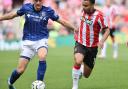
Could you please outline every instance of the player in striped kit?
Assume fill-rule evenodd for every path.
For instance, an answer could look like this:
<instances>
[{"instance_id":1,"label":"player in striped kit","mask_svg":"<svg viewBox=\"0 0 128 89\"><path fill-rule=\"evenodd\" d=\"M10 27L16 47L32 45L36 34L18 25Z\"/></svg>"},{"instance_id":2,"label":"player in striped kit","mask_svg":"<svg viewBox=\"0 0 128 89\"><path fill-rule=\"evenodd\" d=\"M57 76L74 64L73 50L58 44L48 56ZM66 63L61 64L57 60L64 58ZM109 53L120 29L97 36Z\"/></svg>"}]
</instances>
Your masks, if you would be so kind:
<instances>
[{"instance_id":1,"label":"player in striped kit","mask_svg":"<svg viewBox=\"0 0 128 89\"><path fill-rule=\"evenodd\" d=\"M13 85L19 77L23 74L27 67L27 66L31 60L34 56L36 53L39 59L39 63L37 71L37 80L43 81L44 79L45 74L47 66L46 63L46 59L48 51L48 42L49 32L47 26L49 18L50 19L59 23L70 29L74 30L74 26L73 26L66 21L59 17L51 7L47 7L43 5L45 0L33 0L34 3L32 3L24 4L20 9L15 12L11 12L5 15L1 16L0 17L0 21L5 20L13 19L14 18L20 16L25 16L25 21L23 33L22 44L21 52L19 60L18 66L12 73L8 80L9 89L15 89L15 87Z\"/></svg>"},{"instance_id":2,"label":"player in striped kit","mask_svg":"<svg viewBox=\"0 0 128 89\"><path fill-rule=\"evenodd\" d=\"M72 71L73 84L72 89L78 89L78 84L80 76L83 70L83 75L87 78L89 77L91 73L95 63L96 56L98 51L98 45L99 47L99 48L103 48L103 45L105 41L109 35L110 31L107 24L106 20L102 12L99 11L94 8L95 0L83 0L82 3L83 8L80 20L81 20L80 25L78 32L75 32L75 41L76 41L74 49L74 54L75 62ZM101 30L104 30L105 32L101 40L99 42L99 34ZM84 66L82 68L81 66L82 62Z\"/></svg>"},{"instance_id":3,"label":"player in striped kit","mask_svg":"<svg viewBox=\"0 0 128 89\"><path fill-rule=\"evenodd\" d=\"M118 56L118 45L115 40L115 34L114 34L117 29L117 23L118 23L120 18L119 13L119 9L117 5L113 4L112 5L112 0L106 0L106 4L103 9L103 12L106 17L107 17L107 21L110 29L110 36L112 41L113 49L113 57L115 60ZM106 58L106 53L107 45L105 41L103 49L101 51L100 55L97 57L102 58ZM105 31L102 31L102 35L104 32Z\"/></svg>"}]
</instances>

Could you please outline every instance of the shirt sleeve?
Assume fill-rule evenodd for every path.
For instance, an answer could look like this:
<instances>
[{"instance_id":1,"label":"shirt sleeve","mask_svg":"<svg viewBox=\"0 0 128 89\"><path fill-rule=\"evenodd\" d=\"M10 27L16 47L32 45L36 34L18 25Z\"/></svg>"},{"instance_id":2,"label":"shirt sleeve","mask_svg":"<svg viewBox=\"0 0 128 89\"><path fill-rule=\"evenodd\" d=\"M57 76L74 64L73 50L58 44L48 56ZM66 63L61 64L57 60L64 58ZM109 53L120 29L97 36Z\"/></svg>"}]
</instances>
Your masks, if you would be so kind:
<instances>
[{"instance_id":1,"label":"shirt sleeve","mask_svg":"<svg viewBox=\"0 0 128 89\"><path fill-rule=\"evenodd\" d=\"M54 20L52 21L57 21L59 19L59 15L52 9L50 11L50 19Z\"/></svg>"},{"instance_id":2,"label":"shirt sleeve","mask_svg":"<svg viewBox=\"0 0 128 89\"><path fill-rule=\"evenodd\" d=\"M103 29L108 28L108 24L106 16L101 15L98 20L98 22L102 30Z\"/></svg>"},{"instance_id":3,"label":"shirt sleeve","mask_svg":"<svg viewBox=\"0 0 128 89\"><path fill-rule=\"evenodd\" d=\"M18 10L17 11L17 15L21 16L25 14L25 5L24 5Z\"/></svg>"}]
</instances>

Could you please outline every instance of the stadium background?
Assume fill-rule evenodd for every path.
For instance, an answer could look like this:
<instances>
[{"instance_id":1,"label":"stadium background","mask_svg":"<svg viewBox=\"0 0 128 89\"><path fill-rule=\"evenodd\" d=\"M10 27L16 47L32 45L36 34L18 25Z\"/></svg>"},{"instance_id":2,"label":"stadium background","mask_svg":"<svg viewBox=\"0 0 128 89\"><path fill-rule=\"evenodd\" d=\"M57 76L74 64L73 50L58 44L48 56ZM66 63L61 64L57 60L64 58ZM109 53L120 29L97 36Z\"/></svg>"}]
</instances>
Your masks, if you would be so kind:
<instances>
[{"instance_id":1,"label":"stadium background","mask_svg":"<svg viewBox=\"0 0 128 89\"><path fill-rule=\"evenodd\" d=\"M0 50L14 50L19 49L20 45L20 40L22 36L22 28L24 23L24 19L22 16L20 19L20 17L12 20L0 22ZM81 7L80 0L46 0L46 1L45 5L49 6L49 5L55 9L58 14L59 12L60 17L62 17L67 20L74 24L74 25L78 25L79 20L79 16L81 9ZM56 23L53 23L51 20L48 26L50 33L49 45L50 47L54 47L62 45L72 46L73 44L73 36L72 34L73 32L68 31L62 26ZM121 17L120 21L118 24L118 31L116 36L117 41L122 44L123 43L125 43L128 37L128 11L127 6L128 8L128 1L126 0L115 0L120 9L119 10ZM0 0L0 13L1 15L9 12L13 10L17 10L23 3L28 3L33 1L31 0L25 0L27 1L19 0ZM96 0L96 6L99 10L100 9L104 6L105 2L105 0ZM108 42L109 43L111 43L110 39ZM65 36L67 37L64 37ZM66 41L63 41L64 40Z\"/></svg>"},{"instance_id":2,"label":"stadium background","mask_svg":"<svg viewBox=\"0 0 128 89\"><path fill-rule=\"evenodd\" d=\"M117 60L113 60L112 55L111 44L111 40L109 39L107 40L108 44L110 44L107 50L107 56L106 60L97 60L96 65L93 72L91 77L89 79L85 80L82 79L80 89L128 89L128 67L127 69L128 61L128 48L126 48L125 44L128 39L128 0L115 0L119 8L119 10L121 18L119 23L118 24L118 30L116 33L116 38L119 44L119 56ZM47 89L71 89L71 69L73 62L73 44L74 46L73 32L67 31L67 29L58 24L54 22L50 21L50 22L48 26L50 32L49 45L50 47L48 57L48 70L46 74L46 79ZM7 89L7 85L6 82L7 78L11 72L16 66L18 60L17 60L19 56L19 50L21 42L23 23L24 25L24 17L19 17L12 20L0 22L0 89ZM80 0L46 0L46 1L45 5L53 7L59 15L69 21L75 25L78 25L79 16L81 8ZM37 64L37 60L34 60L30 63L29 67L23 76L16 84L17 89L30 89L31 82L35 80ZM16 10L24 3L28 3L33 1L31 0L25 0L27 1L19 0L0 0L0 15L2 15L11 11ZM96 8L100 9L104 6L105 2L105 0L96 0ZM33 58L37 59L37 57Z\"/></svg>"}]
</instances>

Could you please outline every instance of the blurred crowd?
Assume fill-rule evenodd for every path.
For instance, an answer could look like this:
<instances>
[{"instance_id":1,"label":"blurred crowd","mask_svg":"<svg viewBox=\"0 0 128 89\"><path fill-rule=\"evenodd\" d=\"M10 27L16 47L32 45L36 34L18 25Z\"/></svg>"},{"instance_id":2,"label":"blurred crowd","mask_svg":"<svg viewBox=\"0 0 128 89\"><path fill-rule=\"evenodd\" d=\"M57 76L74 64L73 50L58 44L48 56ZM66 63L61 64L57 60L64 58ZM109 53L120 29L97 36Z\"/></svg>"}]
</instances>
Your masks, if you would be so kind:
<instances>
[{"instance_id":1,"label":"blurred crowd","mask_svg":"<svg viewBox=\"0 0 128 89\"><path fill-rule=\"evenodd\" d=\"M0 50L9 49L9 48L14 49L19 48L20 40L22 36L22 28L24 23L24 19L23 17L19 17L12 20L4 21L0 22ZM77 26L79 22L79 17L81 10L81 0L44 0L46 1L45 4L47 6L51 6L59 15L61 17L68 21ZM121 18L119 25L120 30L122 30L127 33L128 33L128 0L115 0L116 5L119 7L119 10ZM0 15L2 15L11 11L16 10L23 4L28 3L30 3L34 0L0 0ZM50 36L52 37L56 37L60 35L68 35L73 33L57 23L50 21L48 27L50 32ZM105 0L96 0L96 8L102 10L102 8L105 4ZM11 43L12 45L12 47L11 47ZM13 45L12 43L13 42ZM5 46L7 47L4 47Z\"/></svg>"}]
</instances>

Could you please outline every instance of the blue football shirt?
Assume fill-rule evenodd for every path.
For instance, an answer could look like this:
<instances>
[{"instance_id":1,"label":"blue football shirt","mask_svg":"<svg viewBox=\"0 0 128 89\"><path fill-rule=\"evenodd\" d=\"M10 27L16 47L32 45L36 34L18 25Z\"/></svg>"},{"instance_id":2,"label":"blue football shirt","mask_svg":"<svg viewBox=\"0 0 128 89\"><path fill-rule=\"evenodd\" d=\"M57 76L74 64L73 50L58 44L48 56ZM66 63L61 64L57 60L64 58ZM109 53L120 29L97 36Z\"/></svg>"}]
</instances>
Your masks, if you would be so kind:
<instances>
[{"instance_id":1,"label":"blue football shirt","mask_svg":"<svg viewBox=\"0 0 128 89\"><path fill-rule=\"evenodd\" d=\"M23 32L23 38L21 39L25 40L29 40L34 41L39 40L44 38L48 38L49 36L49 32L47 26L49 18L50 19L54 21L56 21L60 18L59 17L52 8L43 6L42 7L40 11L36 11L34 8L34 5L30 3L28 4L24 4L17 12L18 15L20 16L25 15L25 20Z\"/></svg>"}]
</instances>

